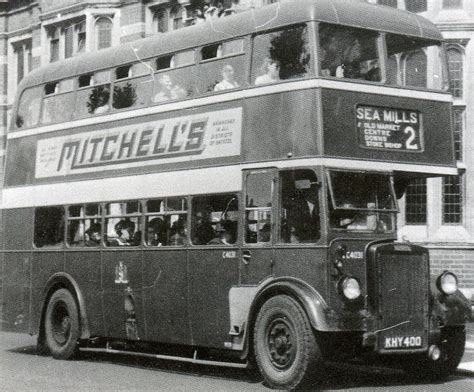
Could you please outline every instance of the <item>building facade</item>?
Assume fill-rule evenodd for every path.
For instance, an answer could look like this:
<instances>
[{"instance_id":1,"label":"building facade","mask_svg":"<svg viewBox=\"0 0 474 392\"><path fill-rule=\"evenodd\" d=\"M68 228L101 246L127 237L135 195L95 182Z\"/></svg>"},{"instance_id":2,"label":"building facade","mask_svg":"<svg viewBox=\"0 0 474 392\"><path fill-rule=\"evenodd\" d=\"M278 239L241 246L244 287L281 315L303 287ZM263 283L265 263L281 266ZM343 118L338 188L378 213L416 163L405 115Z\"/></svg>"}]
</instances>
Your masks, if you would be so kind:
<instances>
[{"instance_id":1,"label":"building facade","mask_svg":"<svg viewBox=\"0 0 474 392\"><path fill-rule=\"evenodd\" d=\"M1 100L0 105L0 174L3 170L5 143L11 108L18 84L26 74L36 67L86 52L99 50L155 34L185 27L204 18L202 11L205 4L216 8L215 12L228 13L251 7L261 7L279 0L222 0L218 1L190 0L20 0L12 1L0 0L0 64L2 68L0 75ZM461 175L453 177L423 179L411 184L400 204L402 212L399 219L400 237L426 246L430 249L432 261L432 273L437 274L446 268L452 270L459 276L461 287L474 289L474 191L474 156L470 153L474 148L474 139L469 137L474 131L474 1L466 0L366 0L371 2L419 13L436 23L446 38L451 88L454 99L453 119L456 135L456 156ZM425 53L420 53L410 66L425 68L429 78L428 60Z\"/></svg>"}]
</instances>

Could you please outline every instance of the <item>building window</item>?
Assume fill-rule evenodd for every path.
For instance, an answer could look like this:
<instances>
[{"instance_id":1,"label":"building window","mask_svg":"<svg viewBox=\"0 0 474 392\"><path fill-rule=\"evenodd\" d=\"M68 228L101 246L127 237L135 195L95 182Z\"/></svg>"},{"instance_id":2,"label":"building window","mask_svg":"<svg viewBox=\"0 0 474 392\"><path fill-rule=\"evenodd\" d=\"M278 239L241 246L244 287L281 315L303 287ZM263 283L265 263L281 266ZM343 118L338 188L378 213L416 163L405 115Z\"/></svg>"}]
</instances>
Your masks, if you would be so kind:
<instances>
[{"instance_id":1,"label":"building window","mask_svg":"<svg viewBox=\"0 0 474 392\"><path fill-rule=\"evenodd\" d=\"M452 47L447 50L448 63L448 67L450 80L450 89L453 97L460 98L463 96L463 53L457 48Z\"/></svg>"},{"instance_id":2,"label":"building window","mask_svg":"<svg viewBox=\"0 0 474 392\"><path fill-rule=\"evenodd\" d=\"M442 5L443 8L462 8L462 0L443 0Z\"/></svg>"},{"instance_id":3,"label":"building window","mask_svg":"<svg viewBox=\"0 0 474 392\"><path fill-rule=\"evenodd\" d=\"M64 57L67 58L72 57L73 53L74 35L73 26L71 25L72 26L67 26L64 30L65 43L64 50L65 48Z\"/></svg>"},{"instance_id":4,"label":"building window","mask_svg":"<svg viewBox=\"0 0 474 392\"><path fill-rule=\"evenodd\" d=\"M108 18L104 17L100 17L96 22L97 42L97 49L99 50L113 46L112 45L112 21Z\"/></svg>"},{"instance_id":5,"label":"building window","mask_svg":"<svg viewBox=\"0 0 474 392\"><path fill-rule=\"evenodd\" d=\"M24 75L24 49L23 45L21 45L17 48L16 52L17 56L17 81L18 83L23 79Z\"/></svg>"},{"instance_id":6,"label":"building window","mask_svg":"<svg viewBox=\"0 0 474 392\"><path fill-rule=\"evenodd\" d=\"M51 31L50 36L50 62L54 62L59 60L59 29L57 28L53 28L55 29Z\"/></svg>"},{"instance_id":7,"label":"building window","mask_svg":"<svg viewBox=\"0 0 474 392\"><path fill-rule=\"evenodd\" d=\"M171 15L173 22L173 30L176 30L181 28L184 27L183 14L185 13L185 9L182 8L175 12L171 14Z\"/></svg>"},{"instance_id":8,"label":"building window","mask_svg":"<svg viewBox=\"0 0 474 392\"><path fill-rule=\"evenodd\" d=\"M462 205L463 199L463 180L462 176L448 176L443 178L443 224L462 224L462 217L463 209Z\"/></svg>"},{"instance_id":9,"label":"building window","mask_svg":"<svg viewBox=\"0 0 474 392\"><path fill-rule=\"evenodd\" d=\"M16 57L17 65L17 84L21 81L27 73L31 71L32 67L32 57L31 42L27 41L28 42L23 42L19 44L15 44L13 49Z\"/></svg>"},{"instance_id":10,"label":"building window","mask_svg":"<svg viewBox=\"0 0 474 392\"><path fill-rule=\"evenodd\" d=\"M405 0L405 7L407 11L418 13L427 11L427 0Z\"/></svg>"},{"instance_id":11,"label":"building window","mask_svg":"<svg viewBox=\"0 0 474 392\"><path fill-rule=\"evenodd\" d=\"M427 186L425 178L418 178L420 179L413 180L408 186L406 190L405 209L405 216L406 224L415 225L425 225L427 222Z\"/></svg>"},{"instance_id":12,"label":"building window","mask_svg":"<svg viewBox=\"0 0 474 392\"><path fill-rule=\"evenodd\" d=\"M169 23L168 11L166 9L160 8L154 14L153 21L154 27L154 31L158 32L159 33L164 33L168 31Z\"/></svg>"},{"instance_id":13,"label":"building window","mask_svg":"<svg viewBox=\"0 0 474 392\"><path fill-rule=\"evenodd\" d=\"M397 8L397 0L378 0L377 3L377 4L389 6L395 8Z\"/></svg>"},{"instance_id":14,"label":"building window","mask_svg":"<svg viewBox=\"0 0 474 392\"><path fill-rule=\"evenodd\" d=\"M454 120L453 128L454 126L454 136L455 158L459 161L463 159L463 117L464 113L463 109L454 109L453 114Z\"/></svg>"},{"instance_id":15,"label":"building window","mask_svg":"<svg viewBox=\"0 0 474 392\"><path fill-rule=\"evenodd\" d=\"M75 25L75 30L77 34L77 53L81 53L85 51L86 39L86 27L85 22L83 22Z\"/></svg>"}]
</instances>

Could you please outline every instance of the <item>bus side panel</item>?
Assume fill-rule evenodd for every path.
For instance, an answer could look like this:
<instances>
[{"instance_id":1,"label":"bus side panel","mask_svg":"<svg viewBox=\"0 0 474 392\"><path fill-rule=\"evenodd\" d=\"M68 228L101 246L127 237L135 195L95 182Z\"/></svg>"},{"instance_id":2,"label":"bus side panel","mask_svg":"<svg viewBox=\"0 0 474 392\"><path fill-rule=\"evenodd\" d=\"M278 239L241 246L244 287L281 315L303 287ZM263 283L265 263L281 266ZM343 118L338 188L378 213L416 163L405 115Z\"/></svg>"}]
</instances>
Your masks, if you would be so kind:
<instances>
[{"instance_id":1,"label":"bus side panel","mask_svg":"<svg viewBox=\"0 0 474 392\"><path fill-rule=\"evenodd\" d=\"M6 331L21 332L28 332L30 328L30 323L31 317L30 313L31 309L30 298L31 270L31 252L9 252L5 254L4 267L2 308L3 306L2 325L2 329Z\"/></svg>"},{"instance_id":2,"label":"bus side panel","mask_svg":"<svg viewBox=\"0 0 474 392\"><path fill-rule=\"evenodd\" d=\"M105 249L102 254L102 301L106 331L106 336L114 338L134 340L145 336L144 321L142 302L142 253L140 249L130 249L129 246L127 250L112 248Z\"/></svg>"},{"instance_id":3,"label":"bus side panel","mask_svg":"<svg viewBox=\"0 0 474 392\"><path fill-rule=\"evenodd\" d=\"M2 306L3 310L2 321L2 329L11 331L24 332L28 331L31 321L31 317L30 313L31 309L30 297L31 275L31 264L32 256L30 250L32 246L32 218L33 209L15 209L13 210L3 210L2 248L8 251L3 254L2 278L3 288ZM18 251L23 249L23 253Z\"/></svg>"},{"instance_id":4,"label":"bus side panel","mask_svg":"<svg viewBox=\"0 0 474 392\"><path fill-rule=\"evenodd\" d=\"M92 336L98 335L103 336L105 332L101 302L101 254L99 249L91 251L78 251L72 250L66 253L66 257L65 270L77 283L84 299L89 330Z\"/></svg>"},{"instance_id":5,"label":"bus side panel","mask_svg":"<svg viewBox=\"0 0 474 392\"><path fill-rule=\"evenodd\" d=\"M327 296L327 275L326 248L309 248L291 247L283 248L284 247L275 249L275 255L274 272L275 278L287 276L300 279L316 289L326 300Z\"/></svg>"},{"instance_id":6,"label":"bus side panel","mask_svg":"<svg viewBox=\"0 0 474 392\"><path fill-rule=\"evenodd\" d=\"M290 152L293 157L316 155L321 153L316 129L318 123L317 118L319 105L316 90L308 89L309 90L273 94L249 99L245 103L245 120L243 128L247 130L244 134L244 141L242 151L242 161L261 161L271 159L287 159Z\"/></svg>"},{"instance_id":7,"label":"bus side panel","mask_svg":"<svg viewBox=\"0 0 474 392\"><path fill-rule=\"evenodd\" d=\"M187 262L186 251L182 249L166 249L162 247L156 250L146 249L143 253L143 294L146 335L146 339L150 341L178 344L192 344L188 311L188 296L187 291L188 285Z\"/></svg>"},{"instance_id":8,"label":"bus side panel","mask_svg":"<svg viewBox=\"0 0 474 392\"><path fill-rule=\"evenodd\" d=\"M230 341L230 321L229 294L231 287L238 285L239 271L239 253L237 248L224 247L220 249L189 249L189 299L188 304L194 345L207 347L224 348L224 343Z\"/></svg>"},{"instance_id":9,"label":"bus side panel","mask_svg":"<svg viewBox=\"0 0 474 392\"><path fill-rule=\"evenodd\" d=\"M53 274L64 271L64 250L37 250L33 255L33 268L32 295L33 318L32 320L33 324L32 331L38 331L42 307L48 305L42 303L44 296L44 291L47 283Z\"/></svg>"}]
</instances>

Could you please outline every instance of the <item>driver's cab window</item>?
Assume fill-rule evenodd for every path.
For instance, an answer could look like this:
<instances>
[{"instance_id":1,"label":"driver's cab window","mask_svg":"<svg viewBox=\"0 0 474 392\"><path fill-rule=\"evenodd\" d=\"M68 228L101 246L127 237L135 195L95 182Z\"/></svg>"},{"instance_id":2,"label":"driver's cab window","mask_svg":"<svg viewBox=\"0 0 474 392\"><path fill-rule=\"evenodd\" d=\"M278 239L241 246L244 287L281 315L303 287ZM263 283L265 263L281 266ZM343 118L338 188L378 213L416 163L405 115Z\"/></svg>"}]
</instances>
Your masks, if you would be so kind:
<instances>
[{"instance_id":1,"label":"driver's cab window","mask_svg":"<svg viewBox=\"0 0 474 392\"><path fill-rule=\"evenodd\" d=\"M316 175L312 170L292 170L290 171L284 171L280 173L281 194L280 231L279 241L285 243L314 243L318 241L321 235L321 231L319 197L320 184Z\"/></svg>"}]
</instances>

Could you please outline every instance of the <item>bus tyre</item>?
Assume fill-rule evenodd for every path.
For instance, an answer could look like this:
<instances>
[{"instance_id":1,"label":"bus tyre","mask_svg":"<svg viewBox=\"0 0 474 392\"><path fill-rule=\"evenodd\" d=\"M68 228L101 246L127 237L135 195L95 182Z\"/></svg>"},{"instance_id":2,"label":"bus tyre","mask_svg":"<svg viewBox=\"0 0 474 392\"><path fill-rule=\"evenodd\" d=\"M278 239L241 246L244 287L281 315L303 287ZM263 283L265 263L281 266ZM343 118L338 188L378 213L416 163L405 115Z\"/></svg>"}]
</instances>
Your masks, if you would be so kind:
<instances>
[{"instance_id":1,"label":"bus tyre","mask_svg":"<svg viewBox=\"0 0 474 392\"><path fill-rule=\"evenodd\" d=\"M418 378L422 378L431 381L440 381L453 374L461 361L464 353L466 335L464 327L447 327L442 332L439 346L441 353L438 360L434 360L425 356L416 362L415 366L405 367L405 370L413 376Z\"/></svg>"},{"instance_id":2,"label":"bus tyre","mask_svg":"<svg viewBox=\"0 0 474 392\"><path fill-rule=\"evenodd\" d=\"M322 356L306 313L297 301L287 295L278 295L265 302L258 313L254 329L254 348L255 358L260 372L269 386L278 389L293 389L298 387L309 386L310 382L315 380L322 366Z\"/></svg>"},{"instance_id":3,"label":"bus tyre","mask_svg":"<svg viewBox=\"0 0 474 392\"><path fill-rule=\"evenodd\" d=\"M46 311L44 326L45 341L48 350L55 359L69 359L75 354L79 337L79 321L78 308L74 297L67 289L58 289L50 298Z\"/></svg>"}]
</instances>

